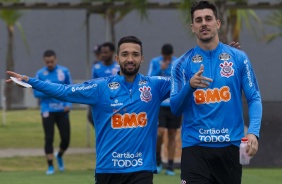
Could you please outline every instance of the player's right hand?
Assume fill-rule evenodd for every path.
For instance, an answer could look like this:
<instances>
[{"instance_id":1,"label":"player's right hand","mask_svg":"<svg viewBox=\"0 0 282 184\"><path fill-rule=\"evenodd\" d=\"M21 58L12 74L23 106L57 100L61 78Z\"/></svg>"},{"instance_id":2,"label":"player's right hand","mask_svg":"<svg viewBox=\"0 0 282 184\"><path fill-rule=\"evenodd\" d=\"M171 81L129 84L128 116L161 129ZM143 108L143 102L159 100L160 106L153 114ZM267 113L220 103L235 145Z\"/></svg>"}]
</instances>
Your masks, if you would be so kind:
<instances>
[{"instance_id":1,"label":"player's right hand","mask_svg":"<svg viewBox=\"0 0 282 184\"><path fill-rule=\"evenodd\" d=\"M18 79L18 80L25 81L27 82L29 79L30 78L24 75L22 75L12 71L6 71L6 73L12 77L14 77ZM12 82L12 78L11 80L10 78L5 81L8 83Z\"/></svg>"},{"instance_id":2,"label":"player's right hand","mask_svg":"<svg viewBox=\"0 0 282 184\"><path fill-rule=\"evenodd\" d=\"M210 84L208 83L214 81L211 78L205 77L202 75L204 71L204 66L202 63L199 70L196 74L195 72L194 76L190 79L190 86L195 89L198 88L205 88L209 86Z\"/></svg>"}]
</instances>

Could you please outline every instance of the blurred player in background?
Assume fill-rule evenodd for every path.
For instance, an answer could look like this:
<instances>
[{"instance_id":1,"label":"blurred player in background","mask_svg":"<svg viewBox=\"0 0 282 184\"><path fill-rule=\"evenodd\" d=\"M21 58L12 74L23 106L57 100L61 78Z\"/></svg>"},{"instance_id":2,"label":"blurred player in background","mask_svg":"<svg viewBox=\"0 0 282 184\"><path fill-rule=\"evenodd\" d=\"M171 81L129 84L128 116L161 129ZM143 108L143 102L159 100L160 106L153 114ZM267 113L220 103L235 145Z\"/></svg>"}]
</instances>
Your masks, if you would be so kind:
<instances>
[{"instance_id":1,"label":"blurred player in background","mask_svg":"<svg viewBox=\"0 0 282 184\"><path fill-rule=\"evenodd\" d=\"M168 98L162 102L159 114L158 126L157 147L156 156L157 168L157 172L160 173L163 167L161 154L162 152L162 148L165 131L167 129L168 142L167 147L168 159L168 163L166 172L166 175L175 176L174 167L174 159L176 147L176 138L177 130L181 125L181 116L177 116L172 113L170 107L170 99ZM169 76L170 78L171 72L171 68L173 63L177 58L173 54L173 46L170 44L163 44L161 51L161 55L152 59L149 66L148 76Z\"/></svg>"},{"instance_id":2,"label":"blurred player in background","mask_svg":"<svg viewBox=\"0 0 282 184\"><path fill-rule=\"evenodd\" d=\"M54 174L53 159L54 155L53 154L54 150L53 145L55 123L59 131L60 136L61 140L58 153L56 153L56 158L59 170L64 172L64 164L62 156L67 149L69 145L70 139L70 126L69 113L71 109L71 103L67 102L60 101L49 96L34 89L34 96L39 99L41 108L41 114L45 137L45 145L44 147L48 165L48 169L46 172L47 175ZM72 84L71 76L69 70L65 67L57 64L57 60L56 53L52 50L45 50L43 57L46 66L36 72L36 78L40 80L52 83L65 84Z\"/></svg>"}]
</instances>

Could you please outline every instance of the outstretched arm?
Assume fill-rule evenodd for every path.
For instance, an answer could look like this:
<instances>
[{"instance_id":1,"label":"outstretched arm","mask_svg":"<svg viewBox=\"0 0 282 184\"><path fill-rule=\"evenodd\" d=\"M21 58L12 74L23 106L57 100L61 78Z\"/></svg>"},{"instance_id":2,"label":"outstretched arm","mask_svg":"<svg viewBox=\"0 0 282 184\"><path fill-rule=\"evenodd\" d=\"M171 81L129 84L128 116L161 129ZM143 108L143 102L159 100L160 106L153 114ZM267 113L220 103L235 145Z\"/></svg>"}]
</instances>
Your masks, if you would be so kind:
<instances>
[{"instance_id":1,"label":"outstretched arm","mask_svg":"<svg viewBox=\"0 0 282 184\"><path fill-rule=\"evenodd\" d=\"M17 73L11 71L7 71L7 74L16 78L19 80L24 81L30 84L34 89L43 93L49 96L57 99L62 101L75 103L88 104L95 104L99 99L99 89L96 87L98 86L95 82L91 81L87 81L81 84L66 85L62 84L52 83L42 81L35 78L31 78L27 76L21 75ZM9 79L5 81L8 82L13 82L11 81L13 80Z\"/></svg>"}]
</instances>

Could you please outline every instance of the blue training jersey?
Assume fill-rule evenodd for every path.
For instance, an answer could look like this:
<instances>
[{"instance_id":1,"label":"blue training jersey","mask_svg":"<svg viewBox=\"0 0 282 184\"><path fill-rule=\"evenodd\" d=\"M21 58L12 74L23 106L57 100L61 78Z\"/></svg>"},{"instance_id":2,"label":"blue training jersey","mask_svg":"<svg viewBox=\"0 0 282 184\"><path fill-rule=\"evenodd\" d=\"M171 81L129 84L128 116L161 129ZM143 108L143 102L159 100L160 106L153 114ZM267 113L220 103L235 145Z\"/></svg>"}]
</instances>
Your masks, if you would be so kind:
<instances>
[{"instance_id":1,"label":"blue training jersey","mask_svg":"<svg viewBox=\"0 0 282 184\"><path fill-rule=\"evenodd\" d=\"M36 74L36 78L40 80L53 83L64 84L72 84L72 81L70 73L68 69L67 68L60 65L56 65L54 69L49 71L47 67L43 67L42 69L38 70ZM47 95L36 90L34 90L34 96L40 100L41 111L42 113L53 112L63 112L66 106L71 107L71 103L67 102L64 102L53 98L48 95Z\"/></svg>"},{"instance_id":2,"label":"blue training jersey","mask_svg":"<svg viewBox=\"0 0 282 184\"><path fill-rule=\"evenodd\" d=\"M150 76L171 76L171 69L174 61L175 62L177 58L178 57L172 56L172 58L171 63L169 64L167 69L163 70L161 68L161 64L163 61L163 57L161 54L160 56L153 58L150 62L148 73L147 75ZM161 106L170 106L170 99L168 98L162 102Z\"/></svg>"},{"instance_id":3,"label":"blue training jersey","mask_svg":"<svg viewBox=\"0 0 282 184\"><path fill-rule=\"evenodd\" d=\"M97 63L93 64L92 69L92 79L102 77L107 77L111 75L116 75L117 73L120 69L119 64L115 61L110 65L104 65L102 61L98 61Z\"/></svg>"},{"instance_id":4,"label":"blue training jersey","mask_svg":"<svg viewBox=\"0 0 282 184\"><path fill-rule=\"evenodd\" d=\"M138 74L132 84L128 84L125 80L124 76L117 75L104 78L99 78L87 81L81 84L67 85L48 83L38 80L34 78L30 78L28 82L35 89L60 100L91 105L93 112L93 118L95 126L96 136L96 173L125 173L141 171L149 171L154 172L156 169L156 142L158 115L161 102L169 96L171 83L170 82L170 77L149 77Z\"/></svg>"},{"instance_id":5,"label":"blue training jersey","mask_svg":"<svg viewBox=\"0 0 282 184\"><path fill-rule=\"evenodd\" d=\"M198 46L190 50L179 58L173 66L172 73L171 102L171 110L175 113L179 114L184 113L182 129L182 147L187 147L195 145L211 147L224 147L230 145L234 145L239 146L241 138L244 136L244 125L242 103L242 92L244 92L249 108L249 113L250 125L248 131L249 134L255 134L258 138L261 124L262 112L261 96L256 78L251 64L246 54L242 51L224 44L220 42L216 49L211 51L207 51L203 50ZM196 72L198 72L202 63L204 66L204 71L203 76L214 79L207 88L201 88L193 89L190 85L190 80Z\"/></svg>"}]
</instances>

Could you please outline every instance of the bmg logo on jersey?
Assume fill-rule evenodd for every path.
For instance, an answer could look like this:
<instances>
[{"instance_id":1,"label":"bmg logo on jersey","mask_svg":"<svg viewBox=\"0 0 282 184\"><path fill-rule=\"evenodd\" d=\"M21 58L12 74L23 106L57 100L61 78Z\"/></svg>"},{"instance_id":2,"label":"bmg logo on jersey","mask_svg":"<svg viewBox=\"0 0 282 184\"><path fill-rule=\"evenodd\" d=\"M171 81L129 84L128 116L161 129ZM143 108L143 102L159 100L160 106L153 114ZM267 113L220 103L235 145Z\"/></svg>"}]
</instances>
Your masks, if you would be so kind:
<instances>
[{"instance_id":1,"label":"bmg logo on jersey","mask_svg":"<svg viewBox=\"0 0 282 184\"><path fill-rule=\"evenodd\" d=\"M231 98L231 94L230 90L228 86L223 86L223 87L219 89L217 88L204 90L202 89L197 89L194 93L194 97L196 104L203 104L218 103L224 101L224 102L228 102Z\"/></svg>"},{"instance_id":2,"label":"bmg logo on jersey","mask_svg":"<svg viewBox=\"0 0 282 184\"><path fill-rule=\"evenodd\" d=\"M123 115L118 113L113 115L111 118L111 125L113 129L130 128L145 127L147 124L147 116L146 112L141 112L137 114L135 113L127 113L123 114Z\"/></svg>"},{"instance_id":3,"label":"bmg logo on jersey","mask_svg":"<svg viewBox=\"0 0 282 184\"><path fill-rule=\"evenodd\" d=\"M126 152L128 153L121 153L113 152L112 155L113 159L112 160L115 168L116 167L132 167L141 166L143 165L142 152L138 152L134 154L132 153Z\"/></svg>"}]
</instances>

